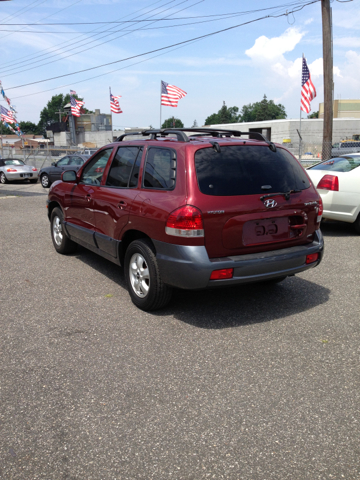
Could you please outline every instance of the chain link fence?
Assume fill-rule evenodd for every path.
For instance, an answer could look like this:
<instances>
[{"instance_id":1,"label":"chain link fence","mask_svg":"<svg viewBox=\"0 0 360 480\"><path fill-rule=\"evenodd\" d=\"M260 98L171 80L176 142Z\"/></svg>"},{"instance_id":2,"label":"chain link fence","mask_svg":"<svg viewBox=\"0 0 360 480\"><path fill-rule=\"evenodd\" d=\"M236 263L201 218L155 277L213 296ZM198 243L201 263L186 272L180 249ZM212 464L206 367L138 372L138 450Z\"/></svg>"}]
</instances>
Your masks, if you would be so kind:
<instances>
[{"instance_id":1,"label":"chain link fence","mask_svg":"<svg viewBox=\"0 0 360 480\"><path fill-rule=\"evenodd\" d=\"M78 153L79 154L83 153L85 149L76 147L54 147L30 149L17 149L13 147L4 146L1 151L2 158L10 158L19 159L25 162L25 164L34 166L40 170L43 167L50 165L66 155Z\"/></svg>"}]
</instances>

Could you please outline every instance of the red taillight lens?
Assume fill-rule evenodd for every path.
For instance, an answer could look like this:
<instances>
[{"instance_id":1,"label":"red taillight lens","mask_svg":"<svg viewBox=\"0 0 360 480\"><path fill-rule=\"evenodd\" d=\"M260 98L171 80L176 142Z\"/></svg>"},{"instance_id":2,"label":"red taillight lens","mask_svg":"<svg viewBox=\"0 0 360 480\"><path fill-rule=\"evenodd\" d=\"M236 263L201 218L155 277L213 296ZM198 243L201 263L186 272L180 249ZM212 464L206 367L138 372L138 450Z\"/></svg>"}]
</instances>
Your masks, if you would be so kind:
<instances>
[{"instance_id":1,"label":"red taillight lens","mask_svg":"<svg viewBox=\"0 0 360 480\"><path fill-rule=\"evenodd\" d=\"M7 171L8 172L17 172L17 170L12 168L8 168Z\"/></svg>"},{"instance_id":2,"label":"red taillight lens","mask_svg":"<svg viewBox=\"0 0 360 480\"><path fill-rule=\"evenodd\" d=\"M234 269L232 268L228 268L230 269L224 269L216 270L211 273L210 280L214 280L229 279L233 278L233 273Z\"/></svg>"},{"instance_id":3,"label":"red taillight lens","mask_svg":"<svg viewBox=\"0 0 360 480\"><path fill-rule=\"evenodd\" d=\"M34 167L33 166L32 171L36 172L38 170L36 169L38 168Z\"/></svg>"},{"instance_id":4,"label":"red taillight lens","mask_svg":"<svg viewBox=\"0 0 360 480\"><path fill-rule=\"evenodd\" d=\"M317 253L313 253L315 254L310 254L306 256L306 264L309 264L317 261L319 257L319 254Z\"/></svg>"},{"instance_id":5,"label":"red taillight lens","mask_svg":"<svg viewBox=\"0 0 360 480\"><path fill-rule=\"evenodd\" d=\"M339 184L338 177L333 175L324 175L320 181L317 186L318 189L324 189L334 191L339 191Z\"/></svg>"},{"instance_id":6,"label":"red taillight lens","mask_svg":"<svg viewBox=\"0 0 360 480\"><path fill-rule=\"evenodd\" d=\"M165 232L169 235L184 237L204 237L204 229L203 224L202 215L201 211L197 208L190 205L186 205L173 211L169 216L166 223Z\"/></svg>"}]
</instances>

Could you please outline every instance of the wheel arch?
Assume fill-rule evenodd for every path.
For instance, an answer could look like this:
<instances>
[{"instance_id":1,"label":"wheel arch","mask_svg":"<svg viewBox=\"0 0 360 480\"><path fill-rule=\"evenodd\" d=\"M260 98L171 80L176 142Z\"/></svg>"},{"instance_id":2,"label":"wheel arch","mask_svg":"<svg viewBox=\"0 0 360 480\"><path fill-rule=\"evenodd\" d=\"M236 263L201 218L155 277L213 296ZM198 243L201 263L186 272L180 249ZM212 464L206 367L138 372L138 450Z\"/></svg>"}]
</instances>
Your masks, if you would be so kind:
<instances>
[{"instance_id":1,"label":"wheel arch","mask_svg":"<svg viewBox=\"0 0 360 480\"><path fill-rule=\"evenodd\" d=\"M49 220L51 219L51 215L53 210L58 207L62 212L64 214L63 210L59 202L55 201L50 201L47 206L48 210L48 216Z\"/></svg>"},{"instance_id":2,"label":"wheel arch","mask_svg":"<svg viewBox=\"0 0 360 480\"><path fill-rule=\"evenodd\" d=\"M144 238L150 240L153 246L155 254L156 250L154 245L151 239L148 235L141 231L137 230L129 230L125 232L124 236L123 236L119 245L119 256L120 264L124 266L124 260L127 248L134 240L136 240Z\"/></svg>"}]
</instances>

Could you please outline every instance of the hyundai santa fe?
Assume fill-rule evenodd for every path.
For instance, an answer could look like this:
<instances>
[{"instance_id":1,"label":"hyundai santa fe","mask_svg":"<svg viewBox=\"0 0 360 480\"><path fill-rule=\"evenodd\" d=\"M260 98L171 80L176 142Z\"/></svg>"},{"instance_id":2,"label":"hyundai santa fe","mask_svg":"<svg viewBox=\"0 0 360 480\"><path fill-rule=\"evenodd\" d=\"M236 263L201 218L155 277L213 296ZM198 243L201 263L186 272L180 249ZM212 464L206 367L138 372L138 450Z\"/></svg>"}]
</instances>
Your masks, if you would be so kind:
<instances>
[{"instance_id":1,"label":"hyundai santa fe","mask_svg":"<svg viewBox=\"0 0 360 480\"><path fill-rule=\"evenodd\" d=\"M322 214L322 200L301 165L286 149L267 140L260 134L227 130L194 128L178 129L146 130L142 132L143 139L131 140L131 134L122 135L114 143L104 146L77 171L64 171L61 181L54 182L50 189L47 204L53 243L57 252L63 254L74 252L78 244L123 267L132 302L143 310L154 310L165 306L170 300L173 288L201 289L255 282L277 282L318 265L322 259L324 247L320 226Z\"/></svg>"}]
</instances>

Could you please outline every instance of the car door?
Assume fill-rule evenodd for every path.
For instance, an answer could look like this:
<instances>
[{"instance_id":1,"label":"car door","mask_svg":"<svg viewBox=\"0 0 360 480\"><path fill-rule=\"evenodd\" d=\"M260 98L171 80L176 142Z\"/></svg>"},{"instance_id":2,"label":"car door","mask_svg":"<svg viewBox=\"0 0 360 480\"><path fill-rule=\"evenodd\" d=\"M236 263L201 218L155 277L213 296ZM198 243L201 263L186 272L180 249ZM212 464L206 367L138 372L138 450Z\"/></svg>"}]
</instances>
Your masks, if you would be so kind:
<instances>
[{"instance_id":1,"label":"car door","mask_svg":"<svg viewBox=\"0 0 360 480\"><path fill-rule=\"evenodd\" d=\"M70 235L78 240L81 244L88 244L92 246L96 246L94 237L95 227L94 204L93 199L96 192L100 185L104 171L108 161L112 153L113 147L101 150L84 168L81 173L80 179L67 194L65 200L67 227Z\"/></svg>"},{"instance_id":2,"label":"car door","mask_svg":"<svg viewBox=\"0 0 360 480\"><path fill-rule=\"evenodd\" d=\"M69 164L70 160L70 156L66 156L61 159L57 161L54 165L50 167L48 173L50 180L51 183L61 179L61 175L65 169Z\"/></svg>"},{"instance_id":3,"label":"car door","mask_svg":"<svg viewBox=\"0 0 360 480\"><path fill-rule=\"evenodd\" d=\"M121 232L128 222L129 214L133 200L138 192L137 188L143 147L139 145L137 146L121 146L117 148L108 171L106 180L102 182L101 186L97 188L93 195L93 202L96 230L95 237L97 245L103 252L116 258L118 250L118 243L121 236Z\"/></svg>"}]
</instances>

